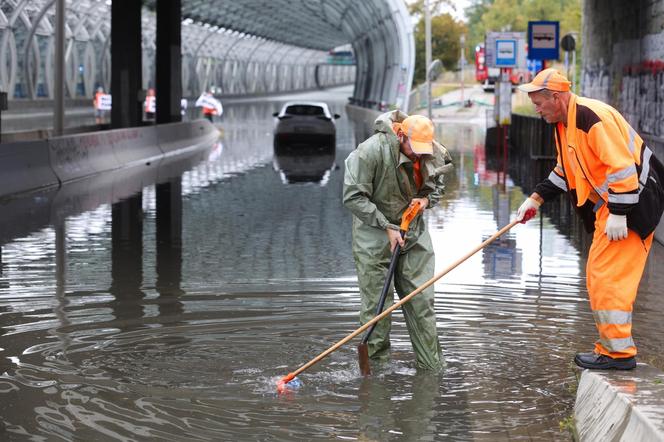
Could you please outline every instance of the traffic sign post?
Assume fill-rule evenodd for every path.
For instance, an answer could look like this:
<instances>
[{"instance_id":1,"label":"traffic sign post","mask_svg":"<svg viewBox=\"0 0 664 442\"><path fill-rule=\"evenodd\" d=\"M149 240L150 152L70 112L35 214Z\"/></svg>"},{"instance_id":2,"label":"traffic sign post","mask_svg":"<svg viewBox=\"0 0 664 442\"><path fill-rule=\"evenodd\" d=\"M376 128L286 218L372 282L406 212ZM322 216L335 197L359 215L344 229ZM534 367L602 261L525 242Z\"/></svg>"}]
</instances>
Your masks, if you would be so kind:
<instances>
[{"instance_id":1,"label":"traffic sign post","mask_svg":"<svg viewBox=\"0 0 664 442\"><path fill-rule=\"evenodd\" d=\"M562 37L560 44L562 49L565 51L565 64L566 74L568 79L572 78L573 90L576 93L576 52L575 50L576 46L575 37L570 33ZM572 54L572 76L570 76L569 55L570 51Z\"/></svg>"}]
</instances>

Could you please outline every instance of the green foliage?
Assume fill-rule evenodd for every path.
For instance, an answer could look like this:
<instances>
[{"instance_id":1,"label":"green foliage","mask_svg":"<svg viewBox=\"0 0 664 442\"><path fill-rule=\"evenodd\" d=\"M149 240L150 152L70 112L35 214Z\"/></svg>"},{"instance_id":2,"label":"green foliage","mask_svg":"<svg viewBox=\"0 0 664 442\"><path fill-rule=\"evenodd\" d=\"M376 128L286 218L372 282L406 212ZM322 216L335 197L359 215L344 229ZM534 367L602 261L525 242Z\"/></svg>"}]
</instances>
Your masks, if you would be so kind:
<instances>
[{"instance_id":1,"label":"green foliage","mask_svg":"<svg viewBox=\"0 0 664 442\"><path fill-rule=\"evenodd\" d=\"M559 427L561 432L568 432L573 438L576 433L575 422L574 417L575 416L571 415L559 422Z\"/></svg>"},{"instance_id":2,"label":"green foliage","mask_svg":"<svg viewBox=\"0 0 664 442\"><path fill-rule=\"evenodd\" d=\"M469 47L473 48L481 42L484 42L485 34L485 29L482 23L482 18L487 11L491 8L494 0L472 0L471 5L464 11L467 18L468 33L467 42ZM469 61L473 59L472 57L468 57Z\"/></svg>"},{"instance_id":3,"label":"green foliage","mask_svg":"<svg viewBox=\"0 0 664 442\"><path fill-rule=\"evenodd\" d=\"M469 44L475 45L484 41L485 32L498 31L512 31L527 32L528 21L537 20L560 21L560 32L561 36L571 32L577 32L577 42L581 35L581 0L473 0L472 4L465 11L468 18L469 38Z\"/></svg>"},{"instance_id":4,"label":"green foliage","mask_svg":"<svg viewBox=\"0 0 664 442\"><path fill-rule=\"evenodd\" d=\"M413 15L419 15L424 13L425 0L417 0L410 2L407 0L406 1L409 12ZM454 2L451 0L430 0L429 5L432 15L436 14L444 4L451 7L455 8Z\"/></svg>"},{"instance_id":5,"label":"green foliage","mask_svg":"<svg viewBox=\"0 0 664 442\"><path fill-rule=\"evenodd\" d=\"M467 23L457 22L449 13L437 14L443 5L454 6L454 2L450 0L429 0L432 13L432 60L440 59L445 69L451 70L456 68L460 55L460 35L466 34L466 47L465 56L469 63L473 63L475 46L484 41L486 31L514 31L527 32L528 21L543 20L560 21L560 36L576 31L577 45L577 57L581 52L581 0L471 0L471 4L465 11ZM425 79L425 32L423 8L424 0L407 1L410 12L419 18L415 31L416 56L415 83L422 83ZM582 65L578 58L577 66Z\"/></svg>"},{"instance_id":6,"label":"green foliage","mask_svg":"<svg viewBox=\"0 0 664 442\"><path fill-rule=\"evenodd\" d=\"M440 59L445 69L450 70L456 68L460 55L460 36L466 33L466 27L464 23L456 21L448 12L431 18L432 50L432 60ZM425 28L424 17L422 17L416 27L415 34L416 55L415 66L415 82L418 83L425 81L426 66L425 59Z\"/></svg>"}]
</instances>

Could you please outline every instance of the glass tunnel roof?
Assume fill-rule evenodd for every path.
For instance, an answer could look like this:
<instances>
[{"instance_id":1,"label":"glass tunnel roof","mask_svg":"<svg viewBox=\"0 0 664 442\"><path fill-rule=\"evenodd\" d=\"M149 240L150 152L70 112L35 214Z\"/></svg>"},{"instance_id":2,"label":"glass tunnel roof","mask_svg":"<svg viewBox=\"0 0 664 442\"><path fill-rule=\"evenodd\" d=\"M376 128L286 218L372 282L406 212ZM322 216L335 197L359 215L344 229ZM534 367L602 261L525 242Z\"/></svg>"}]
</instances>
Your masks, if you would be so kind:
<instances>
[{"instance_id":1,"label":"glass tunnel roof","mask_svg":"<svg viewBox=\"0 0 664 442\"><path fill-rule=\"evenodd\" d=\"M238 31L276 41L310 49L328 50L363 37L368 31L381 25L393 15L396 8L387 0L303 0L299 1L285 0L244 0L240 2L233 0L182 0L182 16L195 21ZM145 4L153 10L157 0L148 0Z\"/></svg>"},{"instance_id":2,"label":"glass tunnel roof","mask_svg":"<svg viewBox=\"0 0 664 442\"><path fill-rule=\"evenodd\" d=\"M348 74L355 77L354 102L363 106L384 108L388 106L407 107L408 93L412 82L414 61L414 40L411 20L403 0L181 0L182 18L183 94L195 95L210 85L221 85L225 94L242 94L306 89L315 86L309 78L316 76L316 85L324 86L347 81ZM0 51L0 88L9 91L9 98L52 97L53 75L52 70L55 4L52 0L2 0L0 4L0 36L4 50ZM111 59L110 54L111 0L66 0L66 93L69 97L90 96L98 84L108 90L110 85ZM146 10L142 17L144 62L143 69L143 89L147 88L154 77L153 60L156 42L155 9L157 0L144 0ZM339 68L339 60L328 58L326 52L335 49L345 51L352 47L352 70ZM78 87L80 65L85 85Z\"/></svg>"}]
</instances>

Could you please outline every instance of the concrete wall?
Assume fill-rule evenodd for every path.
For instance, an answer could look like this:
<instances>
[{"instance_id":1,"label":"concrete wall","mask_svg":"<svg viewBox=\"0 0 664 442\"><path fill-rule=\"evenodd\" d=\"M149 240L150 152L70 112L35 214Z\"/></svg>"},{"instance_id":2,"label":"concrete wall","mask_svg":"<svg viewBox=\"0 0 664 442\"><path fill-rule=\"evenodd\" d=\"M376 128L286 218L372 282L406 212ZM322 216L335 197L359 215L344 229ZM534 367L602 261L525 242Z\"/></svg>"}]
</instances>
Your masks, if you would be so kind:
<instances>
[{"instance_id":1,"label":"concrete wall","mask_svg":"<svg viewBox=\"0 0 664 442\"><path fill-rule=\"evenodd\" d=\"M664 160L664 1L658 0L584 0L583 5L583 34L581 95L602 100L611 104L618 109L645 140L660 160ZM664 224L660 223L655 237L664 244Z\"/></svg>"},{"instance_id":2,"label":"concrete wall","mask_svg":"<svg viewBox=\"0 0 664 442\"><path fill-rule=\"evenodd\" d=\"M661 136L664 117L664 31L664 3L660 0L638 0L634 1L612 0L586 0L583 4L583 38L581 94L608 102L622 111L638 133Z\"/></svg>"},{"instance_id":3,"label":"concrete wall","mask_svg":"<svg viewBox=\"0 0 664 442\"><path fill-rule=\"evenodd\" d=\"M97 132L59 137L35 142L31 141L0 144L0 198L50 187L57 187L64 183L100 173L133 166L152 167L166 156L177 155L202 147L210 146L218 139L219 131L205 119L198 121Z\"/></svg>"}]
</instances>

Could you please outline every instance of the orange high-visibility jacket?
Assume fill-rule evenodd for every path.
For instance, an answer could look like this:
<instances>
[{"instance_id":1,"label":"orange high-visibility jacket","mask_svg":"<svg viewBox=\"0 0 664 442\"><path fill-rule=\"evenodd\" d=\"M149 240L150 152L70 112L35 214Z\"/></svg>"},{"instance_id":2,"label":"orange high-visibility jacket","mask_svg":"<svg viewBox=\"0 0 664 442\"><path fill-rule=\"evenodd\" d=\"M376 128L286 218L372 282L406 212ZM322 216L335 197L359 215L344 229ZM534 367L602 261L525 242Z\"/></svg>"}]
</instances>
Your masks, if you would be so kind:
<instances>
[{"instance_id":1,"label":"orange high-visibility jacket","mask_svg":"<svg viewBox=\"0 0 664 442\"><path fill-rule=\"evenodd\" d=\"M100 104L101 96L105 95L104 94L103 92L96 92L94 98L94 108L97 109L99 108Z\"/></svg>"},{"instance_id":2,"label":"orange high-visibility jacket","mask_svg":"<svg viewBox=\"0 0 664 442\"><path fill-rule=\"evenodd\" d=\"M641 151L644 146L643 140L616 109L600 101L581 97L571 94L568 110L567 128L559 122L556 129L557 165L547 178L534 189L545 201L564 191L568 191L572 199L581 210L581 214L586 221L587 228L594 223L594 213L606 202L610 213L622 215L628 213L639 201L639 179Z\"/></svg>"}]
</instances>

